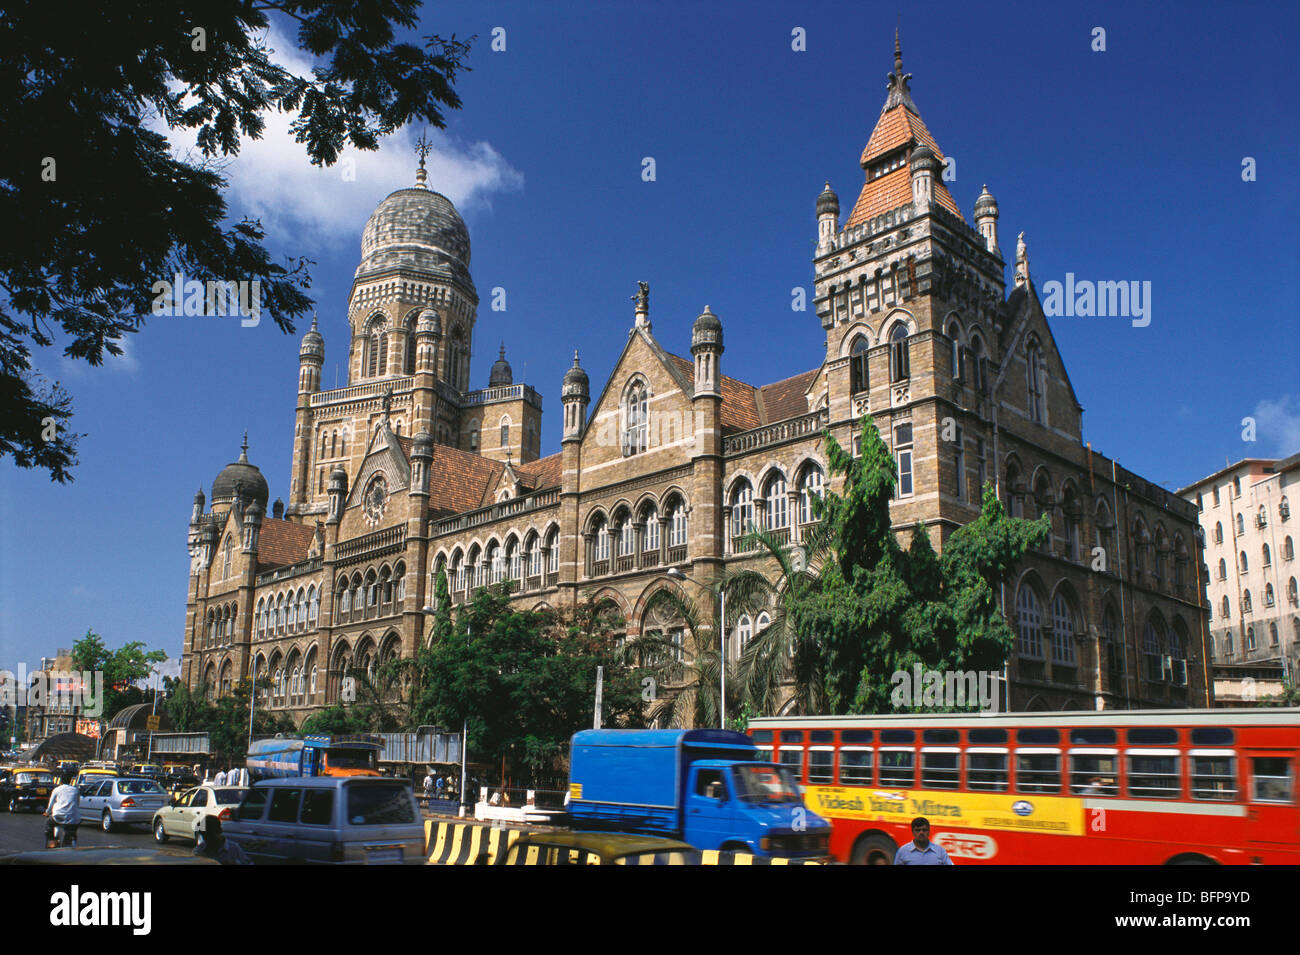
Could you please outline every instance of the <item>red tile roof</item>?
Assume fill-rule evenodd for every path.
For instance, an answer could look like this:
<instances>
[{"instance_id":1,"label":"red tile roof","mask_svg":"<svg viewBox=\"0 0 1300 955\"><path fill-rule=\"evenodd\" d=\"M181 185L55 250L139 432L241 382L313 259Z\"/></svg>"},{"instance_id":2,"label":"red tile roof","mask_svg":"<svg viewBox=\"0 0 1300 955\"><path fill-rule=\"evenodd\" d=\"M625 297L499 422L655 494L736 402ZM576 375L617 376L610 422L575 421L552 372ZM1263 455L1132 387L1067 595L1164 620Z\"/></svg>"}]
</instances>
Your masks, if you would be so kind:
<instances>
[{"instance_id":1,"label":"red tile roof","mask_svg":"<svg viewBox=\"0 0 1300 955\"><path fill-rule=\"evenodd\" d=\"M919 143L929 145L942 167L944 155L921 118L904 105L900 104L883 111L862 154L861 163L865 168L876 159L900 148L910 148ZM854 207L843 226L847 229L910 202L912 197L910 164L905 160L902 166L878 178L865 181ZM964 218L941 178L936 178L932 187L936 203L960 218Z\"/></svg>"},{"instance_id":2,"label":"red tile roof","mask_svg":"<svg viewBox=\"0 0 1300 955\"><path fill-rule=\"evenodd\" d=\"M505 468L505 464L474 454L460 451L445 445L435 444L430 469L430 487L429 508L432 515L441 516L475 509L491 502L491 494Z\"/></svg>"},{"instance_id":3,"label":"red tile roof","mask_svg":"<svg viewBox=\"0 0 1300 955\"><path fill-rule=\"evenodd\" d=\"M760 387L758 391L758 404L762 413L763 424L768 424L807 414L808 410L806 395L807 390L819 373L820 369L812 369L790 378Z\"/></svg>"},{"instance_id":4,"label":"red tile roof","mask_svg":"<svg viewBox=\"0 0 1300 955\"><path fill-rule=\"evenodd\" d=\"M290 565L306 559L314 536L315 529L314 525L301 524L276 518L265 518L259 536L258 569Z\"/></svg>"},{"instance_id":5,"label":"red tile roof","mask_svg":"<svg viewBox=\"0 0 1300 955\"><path fill-rule=\"evenodd\" d=\"M559 452L526 464L515 465L514 469L517 475L533 489L540 489L559 486L561 482L562 472L562 453Z\"/></svg>"},{"instance_id":6,"label":"red tile roof","mask_svg":"<svg viewBox=\"0 0 1300 955\"><path fill-rule=\"evenodd\" d=\"M720 382L720 388L722 396L722 425L724 431L742 431L757 427L761 424L755 397L757 391L753 386L730 377L723 375ZM667 355L674 363L692 389L694 385L694 361L672 354Z\"/></svg>"}]
</instances>

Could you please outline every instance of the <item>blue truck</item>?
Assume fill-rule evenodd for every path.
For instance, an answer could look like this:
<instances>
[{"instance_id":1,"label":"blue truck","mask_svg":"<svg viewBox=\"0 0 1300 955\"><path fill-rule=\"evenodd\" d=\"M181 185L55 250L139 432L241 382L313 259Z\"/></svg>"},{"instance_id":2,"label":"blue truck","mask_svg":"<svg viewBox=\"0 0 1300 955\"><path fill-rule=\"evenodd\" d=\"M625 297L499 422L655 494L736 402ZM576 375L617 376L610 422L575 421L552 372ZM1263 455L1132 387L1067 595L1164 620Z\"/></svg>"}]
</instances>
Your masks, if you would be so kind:
<instances>
[{"instance_id":1,"label":"blue truck","mask_svg":"<svg viewBox=\"0 0 1300 955\"><path fill-rule=\"evenodd\" d=\"M382 747L382 740L377 736L369 734L336 735L308 735L300 738L280 736L257 740L250 745L245 764L253 781L270 778L361 775L378 776L377 760Z\"/></svg>"},{"instance_id":2,"label":"blue truck","mask_svg":"<svg viewBox=\"0 0 1300 955\"><path fill-rule=\"evenodd\" d=\"M760 760L750 737L728 730L695 730L586 730L572 737L569 800L570 826L574 829L628 832L676 837L702 850L720 849L751 852L759 856L820 857L828 854L830 825L806 807L790 770Z\"/></svg>"}]
</instances>

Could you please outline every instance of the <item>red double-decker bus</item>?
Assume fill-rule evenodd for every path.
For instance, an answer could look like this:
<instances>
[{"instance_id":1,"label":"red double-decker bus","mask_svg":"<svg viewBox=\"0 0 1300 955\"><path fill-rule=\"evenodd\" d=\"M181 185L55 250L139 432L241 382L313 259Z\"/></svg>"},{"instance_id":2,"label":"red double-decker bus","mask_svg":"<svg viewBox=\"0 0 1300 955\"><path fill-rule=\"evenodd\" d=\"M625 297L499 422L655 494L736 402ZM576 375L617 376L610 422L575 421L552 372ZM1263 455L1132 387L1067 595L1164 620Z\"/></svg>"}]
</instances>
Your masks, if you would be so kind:
<instances>
[{"instance_id":1,"label":"red double-decker bus","mask_svg":"<svg viewBox=\"0 0 1300 955\"><path fill-rule=\"evenodd\" d=\"M1296 798L1300 763L1300 708L1016 713L760 718L750 722L749 734L765 758L786 765L803 784L806 805L832 823L831 852L837 860L859 864L891 864L898 847L911 840L910 821L920 815L930 820L932 840L945 848L955 864L1300 864L1300 805Z\"/></svg>"}]
</instances>

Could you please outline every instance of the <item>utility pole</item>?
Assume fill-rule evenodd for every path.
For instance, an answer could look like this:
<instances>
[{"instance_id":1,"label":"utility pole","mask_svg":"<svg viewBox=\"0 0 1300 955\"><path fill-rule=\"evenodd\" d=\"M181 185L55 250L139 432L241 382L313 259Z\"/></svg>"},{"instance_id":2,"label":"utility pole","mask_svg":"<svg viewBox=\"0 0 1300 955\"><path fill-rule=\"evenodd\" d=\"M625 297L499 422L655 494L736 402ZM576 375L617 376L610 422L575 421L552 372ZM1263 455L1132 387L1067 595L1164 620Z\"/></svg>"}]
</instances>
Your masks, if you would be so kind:
<instances>
[{"instance_id":1,"label":"utility pole","mask_svg":"<svg viewBox=\"0 0 1300 955\"><path fill-rule=\"evenodd\" d=\"M597 672L596 683L594 715L593 729L602 729L602 704L603 682L603 666L598 666Z\"/></svg>"}]
</instances>

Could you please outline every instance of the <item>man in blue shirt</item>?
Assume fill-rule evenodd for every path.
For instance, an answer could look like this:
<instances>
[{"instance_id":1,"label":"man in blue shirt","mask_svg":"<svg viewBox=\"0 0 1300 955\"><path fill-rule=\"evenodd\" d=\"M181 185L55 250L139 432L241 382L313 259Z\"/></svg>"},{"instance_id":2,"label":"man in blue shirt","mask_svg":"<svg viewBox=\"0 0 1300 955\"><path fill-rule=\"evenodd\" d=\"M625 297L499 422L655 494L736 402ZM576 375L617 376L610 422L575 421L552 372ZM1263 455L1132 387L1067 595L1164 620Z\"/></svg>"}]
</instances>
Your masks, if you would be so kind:
<instances>
[{"instance_id":1,"label":"man in blue shirt","mask_svg":"<svg viewBox=\"0 0 1300 955\"><path fill-rule=\"evenodd\" d=\"M894 865L954 865L943 847L929 841L930 824L925 817L916 817L911 824L913 842L904 845L897 850Z\"/></svg>"}]
</instances>

